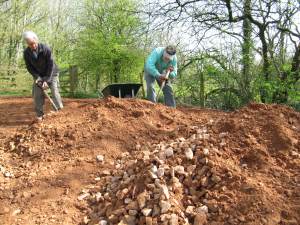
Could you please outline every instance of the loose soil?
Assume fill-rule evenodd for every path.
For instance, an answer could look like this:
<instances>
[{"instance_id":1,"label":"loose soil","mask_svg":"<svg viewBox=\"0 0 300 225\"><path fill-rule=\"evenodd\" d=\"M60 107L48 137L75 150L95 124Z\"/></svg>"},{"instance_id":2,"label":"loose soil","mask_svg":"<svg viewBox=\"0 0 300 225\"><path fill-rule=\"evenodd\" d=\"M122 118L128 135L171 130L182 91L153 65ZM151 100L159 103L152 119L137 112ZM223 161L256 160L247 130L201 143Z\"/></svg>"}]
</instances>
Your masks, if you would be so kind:
<instances>
[{"instance_id":1,"label":"loose soil","mask_svg":"<svg viewBox=\"0 0 300 225\"><path fill-rule=\"evenodd\" d=\"M206 127L210 138L197 142L198 147L210 149L209 161L213 163L215 175L221 179L216 186L211 185L205 196L198 198L199 202L208 205L209 210L207 219L209 224L300 224L300 114L285 106L276 105L252 104L233 112L227 113L213 110L193 108L181 108L173 109L142 100L109 98L102 100L89 99L85 100L64 99L65 108L57 113L47 115L42 123L33 122L34 117L31 98L0 98L0 224L18 224L22 225L41 224L80 224L84 223L97 224L91 222L99 212L99 208L104 207L105 203L81 200L77 199L84 191L92 194L104 189L109 176L121 171L115 167L126 152L133 158L138 158L141 150L135 146L147 147L150 152L155 146L162 143L167 144L181 137L188 139L198 131L194 127ZM143 165L146 169L147 162L137 160L135 174L142 177ZM177 195L177 200L185 207L196 202L187 201L184 195ZM187 166L189 162L176 160L176 153L172 162ZM138 191L142 192L145 188L145 182L137 183ZM104 155L104 162L100 163L95 159L99 155ZM189 163L201 166L196 159ZM51 109L47 103L47 113ZM108 170L111 174L102 174ZM137 221L142 224L143 220ZM129 169L125 166L123 170Z\"/></svg>"}]
</instances>

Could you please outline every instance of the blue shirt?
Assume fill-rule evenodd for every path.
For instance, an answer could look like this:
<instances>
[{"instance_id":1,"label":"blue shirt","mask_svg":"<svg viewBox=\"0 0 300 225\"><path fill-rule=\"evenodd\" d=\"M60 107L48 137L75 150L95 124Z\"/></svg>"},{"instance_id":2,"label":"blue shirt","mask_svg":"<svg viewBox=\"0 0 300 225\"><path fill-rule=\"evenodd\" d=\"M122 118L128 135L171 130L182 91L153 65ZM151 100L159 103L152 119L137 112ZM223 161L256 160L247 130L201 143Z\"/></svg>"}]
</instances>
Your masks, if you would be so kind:
<instances>
[{"instance_id":1,"label":"blue shirt","mask_svg":"<svg viewBox=\"0 0 300 225\"><path fill-rule=\"evenodd\" d=\"M173 59L168 62L169 63L164 62L163 57L163 56L165 49L164 47L157 47L159 48L155 48L148 57L145 66L145 71L154 77L157 77L163 73L171 66L173 66L174 70L174 71L171 72L169 76L171 78L175 78L177 75L177 58L175 54L173 58Z\"/></svg>"}]
</instances>

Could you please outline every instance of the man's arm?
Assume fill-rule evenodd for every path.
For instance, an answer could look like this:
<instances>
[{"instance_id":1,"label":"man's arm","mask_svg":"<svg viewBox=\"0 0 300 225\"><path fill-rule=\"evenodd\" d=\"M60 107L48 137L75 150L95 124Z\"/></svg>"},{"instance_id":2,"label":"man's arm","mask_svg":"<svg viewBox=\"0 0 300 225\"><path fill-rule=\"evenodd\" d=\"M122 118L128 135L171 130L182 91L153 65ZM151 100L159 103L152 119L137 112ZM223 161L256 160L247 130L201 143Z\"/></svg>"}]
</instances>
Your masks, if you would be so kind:
<instances>
[{"instance_id":1,"label":"man's arm","mask_svg":"<svg viewBox=\"0 0 300 225\"><path fill-rule=\"evenodd\" d=\"M43 81L47 82L51 82L53 77L54 59L53 61L52 53L49 47L47 46L45 46L45 54L47 62L47 68L45 77L43 77Z\"/></svg>"},{"instance_id":2,"label":"man's arm","mask_svg":"<svg viewBox=\"0 0 300 225\"><path fill-rule=\"evenodd\" d=\"M24 59L27 70L33 77L34 79L38 79L39 75L35 68L33 67L28 58L29 56L28 57L24 51Z\"/></svg>"},{"instance_id":3,"label":"man's arm","mask_svg":"<svg viewBox=\"0 0 300 225\"><path fill-rule=\"evenodd\" d=\"M177 57L175 56L173 61L171 63L172 67L173 65L173 70L170 74L169 76L172 80L173 79L177 76L177 69L178 71L177 62Z\"/></svg>"},{"instance_id":4,"label":"man's arm","mask_svg":"<svg viewBox=\"0 0 300 225\"><path fill-rule=\"evenodd\" d=\"M148 72L151 76L156 77L158 77L160 74L161 73L157 70L155 65L158 60L159 60L160 56L156 49L154 49L151 53L147 59L145 67L146 72Z\"/></svg>"}]
</instances>

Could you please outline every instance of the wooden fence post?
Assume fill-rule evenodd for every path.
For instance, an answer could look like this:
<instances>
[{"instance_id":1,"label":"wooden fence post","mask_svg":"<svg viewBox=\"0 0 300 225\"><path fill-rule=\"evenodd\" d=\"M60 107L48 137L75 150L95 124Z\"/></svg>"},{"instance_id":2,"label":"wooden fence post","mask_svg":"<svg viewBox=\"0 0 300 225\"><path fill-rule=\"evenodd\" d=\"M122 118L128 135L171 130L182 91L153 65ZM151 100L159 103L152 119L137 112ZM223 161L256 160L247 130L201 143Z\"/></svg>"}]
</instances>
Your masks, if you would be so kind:
<instances>
[{"instance_id":1,"label":"wooden fence post","mask_svg":"<svg viewBox=\"0 0 300 225\"><path fill-rule=\"evenodd\" d=\"M78 67L75 65L71 66L70 66L69 70L70 76L70 91L71 97L74 97L75 96L76 88L77 90L78 78Z\"/></svg>"}]
</instances>

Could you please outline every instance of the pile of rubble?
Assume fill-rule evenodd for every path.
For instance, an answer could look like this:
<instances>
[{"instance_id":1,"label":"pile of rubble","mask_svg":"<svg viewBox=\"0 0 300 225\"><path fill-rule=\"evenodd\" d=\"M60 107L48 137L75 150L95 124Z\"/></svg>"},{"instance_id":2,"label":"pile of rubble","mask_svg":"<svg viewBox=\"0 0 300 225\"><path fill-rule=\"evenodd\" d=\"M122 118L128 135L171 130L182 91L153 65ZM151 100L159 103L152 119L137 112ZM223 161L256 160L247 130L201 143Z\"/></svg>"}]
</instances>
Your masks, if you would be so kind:
<instances>
[{"instance_id":1,"label":"pile of rubble","mask_svg":"<svg viewBox=\"0 0 300 225\"><path fill-rule=\"evenodd\" d=\"M125 152L115 165L115 169L103 171L101 179L104 184L99 192L96 188L80 195L80 199L86 198L94 205L95 209L85 220L85 224L99 224L103 225L108 224L144 224L148 225L155 224L168 224L172 225L181 224L192 224L197 225L206 224L210 216L217 213L221 210L213 196L214 191L222 192L226 187L222 185L222 176L231 176L215 166L213 160L209 160L213 156L219 154L219 149L211 143L215 141L218 147L225 145L225 139L226 133L221 133L218 138L212 141L208 129L209 125L201 127L191 127L191 135L188 139L180 138L147 146L142 146L138 143L135 151L131 153ZM96 158L102 162L104 159L100 156Z\"/></svg>"}]
</instances>

